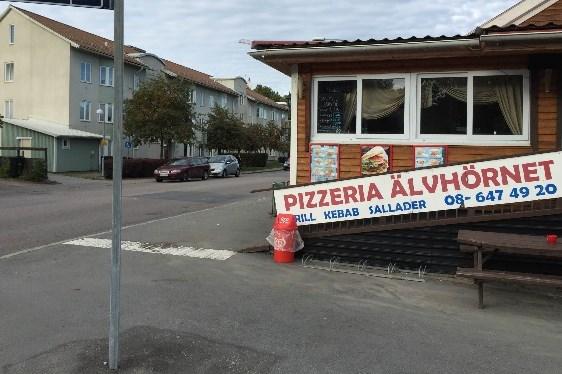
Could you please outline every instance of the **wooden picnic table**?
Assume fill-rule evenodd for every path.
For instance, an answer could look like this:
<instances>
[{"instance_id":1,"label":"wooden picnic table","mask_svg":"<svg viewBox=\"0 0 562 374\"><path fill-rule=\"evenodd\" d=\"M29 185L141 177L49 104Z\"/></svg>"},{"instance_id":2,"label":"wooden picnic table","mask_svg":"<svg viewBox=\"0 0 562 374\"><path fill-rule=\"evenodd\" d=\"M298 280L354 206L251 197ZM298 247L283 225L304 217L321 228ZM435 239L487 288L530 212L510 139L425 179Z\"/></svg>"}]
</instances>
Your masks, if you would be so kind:
<instances>
[{"instance_id":1,"label":"wooden picnic table","mask_svg":"<svg viewBox=\"0 0 562 374\"><path fill-rule=\"evenodd\" d=\"M466 269L460 268L456 271L458 276L474 279L478 287L479 303L479 308L483 308L483 282L495 281L510 282L557 287L562 287L562 277L551 276L539 274L516 273L512 272L486 270L483 265L496 253L534 256L548 258L562 258L562 241L554 245L547 243L545 236L538 236L465 230L460 230L458 234L458 241L461 251L473 253L474 257L474 268Z\"/></svg>"}]
</instances>

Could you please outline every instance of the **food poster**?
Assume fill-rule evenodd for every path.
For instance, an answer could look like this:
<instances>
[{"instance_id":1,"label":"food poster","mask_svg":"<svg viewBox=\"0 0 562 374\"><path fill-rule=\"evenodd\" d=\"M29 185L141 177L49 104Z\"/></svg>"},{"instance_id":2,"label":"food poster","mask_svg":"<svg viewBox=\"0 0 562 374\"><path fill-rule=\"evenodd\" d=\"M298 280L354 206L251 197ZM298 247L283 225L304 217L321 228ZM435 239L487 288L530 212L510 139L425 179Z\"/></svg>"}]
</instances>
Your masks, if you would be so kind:
<instances>
[{"instance_id":1,"label":"food poster","mask_svg":"<svg viewBox=\"0 0 562 374\"><path fill-rule=\"evenodd\" d=\"M311 182L320 182L334 180L338 179L339 155L339 147L336 145L323 145L313 144L310 149L311 165Z\"/></svg>"},{"instance_id":2,"label":"food poster","mask_svg":"<svg viewBox=\"0 0 562 374\"><path fill-rule=\"evenodd\" d=\"M446 147L442 146L432 146L428 147L414 147L415 159L415 167L420 168L436 166L445 166L446 162Z\"/></svg>"},{"instance_id":3,"label":"food poster","mask_svg":"<svg viewBox=\"0 0 562 374\"><path fill-rule=\"evenodd\" d=\"M371 145L361 145L361 171L363 176L376 175L387 173L391 170L391 156L392 148L391 146Z\"/></svg>"}]
</instances>

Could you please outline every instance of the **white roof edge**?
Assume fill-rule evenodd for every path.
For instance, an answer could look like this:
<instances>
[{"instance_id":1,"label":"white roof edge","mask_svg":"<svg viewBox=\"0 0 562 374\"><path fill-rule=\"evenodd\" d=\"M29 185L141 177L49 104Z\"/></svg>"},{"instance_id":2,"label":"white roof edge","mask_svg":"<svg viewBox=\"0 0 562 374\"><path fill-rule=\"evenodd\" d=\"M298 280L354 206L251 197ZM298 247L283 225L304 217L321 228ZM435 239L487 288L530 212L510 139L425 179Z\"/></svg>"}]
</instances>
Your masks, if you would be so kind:
<instances>
[{"instance_id":1,"label":"white roof edge","mask_svg":"<svg viewBox=\"0 0 562 374\"><path fill-rule=\"evenodd\" d=\"M554 4L560 0L522 0L503 12L482 24L480 26L481 28L485 28L493 26L498 26L502 27L514 24L519 25Z\"/></svg>"},{"instance_id":2,"label":"white roof edge","mask_svg":"<svg viewBox=\"0 0 562 374\"><path fill-rule=\"evenodd\" d=\"M31 118L26 120L16 119L3 119L4 122L20 127L47 135L52 136L56 138L60 137L77 138L86 138L103 139L102 135L91 133L85 131L72 129L64 125L42 120L32 119Z\"/></svg>"}]
</instances>

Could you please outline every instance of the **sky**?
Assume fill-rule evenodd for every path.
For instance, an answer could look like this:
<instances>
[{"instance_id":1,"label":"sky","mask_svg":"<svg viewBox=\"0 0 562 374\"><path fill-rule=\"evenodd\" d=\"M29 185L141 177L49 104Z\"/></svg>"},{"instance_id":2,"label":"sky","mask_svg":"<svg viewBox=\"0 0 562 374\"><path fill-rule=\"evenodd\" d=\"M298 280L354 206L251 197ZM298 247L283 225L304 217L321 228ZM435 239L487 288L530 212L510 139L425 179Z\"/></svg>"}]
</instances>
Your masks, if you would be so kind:
<instances>
[{"instance_id":1,"label":"sky","mask_svg":"<svg viewBox=\"0 0 562 374\"><path fill-rule=\"evenodd\" d=\"M252 85L261 84L269 86L283 94L289 93L290 79L284 75L248 56L250 46L240 41L247 40L309 40L316 37L353 40L370 38L453 35L466 33L514 4L518 0L356 0L350 1L286 0L125 0L125 42L165 58L217 77L230 77L241 76L250 80ZM112 11L21 3L13 3L18 6L113 40Z\"/></svg>"}]
</instances>

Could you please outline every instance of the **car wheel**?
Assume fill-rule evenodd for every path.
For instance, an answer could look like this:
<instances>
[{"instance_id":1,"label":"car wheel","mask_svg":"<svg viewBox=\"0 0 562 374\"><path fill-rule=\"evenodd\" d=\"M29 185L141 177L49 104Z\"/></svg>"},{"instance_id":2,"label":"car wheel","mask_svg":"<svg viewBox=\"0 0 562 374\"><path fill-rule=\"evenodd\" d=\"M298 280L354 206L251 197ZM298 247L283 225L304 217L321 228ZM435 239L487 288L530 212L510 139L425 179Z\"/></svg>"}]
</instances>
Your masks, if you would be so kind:
<instances>
[{"instance_id":1,"label":"car wheel","mask_svg":"<svg viewBox=\"0 0 562 374\"><path fill-rule=\"evenodd\" d=\"M160 178L156 178L156 182L161 183L162 181L162 179Z\"/></svg>"},{"instance_id":2,"label":"car wheel","mask_svg":"<svg viewBox=\"0 0 562 374\"><path fill-rule=\"evenodd\" d=\"M237 169L236 174L235 172L235 177L240 177L241 172L240 169Z\"/></svg>"},{"instance_id":3,"label":"car wheel","mask_svg":"<svg viewBox=\"0 0 562 374\"><path fill-rule=\"evenodd\" d=\"M207 180L209 176L208 171L204 171L202 176L202 180Z\"/></svg>"},{"instance_id":4,"label":"car wheel","mask_svg":"<svg viewBox=\"0 0 562 374\"><path fill-rule=\"evenodd\" d=\"M227 177L228 174L226 170L223 170L222 174L221 175L222 179L223 178Z\"/></svg>"}]
</instances>

